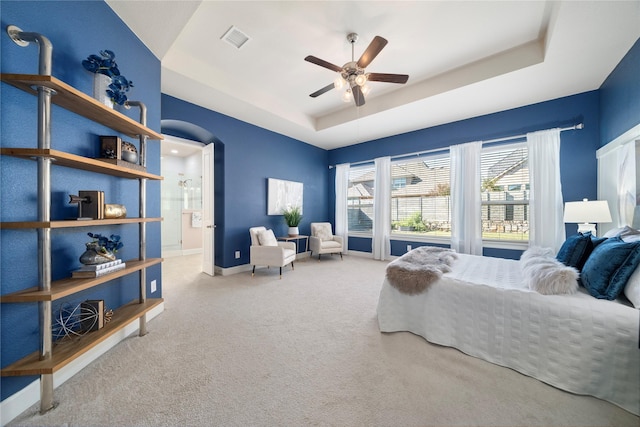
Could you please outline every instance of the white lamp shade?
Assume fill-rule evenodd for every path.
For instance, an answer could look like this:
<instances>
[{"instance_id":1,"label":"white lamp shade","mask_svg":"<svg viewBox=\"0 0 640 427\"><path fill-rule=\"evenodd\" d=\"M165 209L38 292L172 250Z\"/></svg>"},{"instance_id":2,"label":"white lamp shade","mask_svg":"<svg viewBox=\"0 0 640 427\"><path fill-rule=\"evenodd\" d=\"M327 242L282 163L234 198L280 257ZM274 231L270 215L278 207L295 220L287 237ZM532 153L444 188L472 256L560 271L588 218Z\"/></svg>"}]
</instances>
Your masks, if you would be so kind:
<instances>
[{"instance_id":1,"label":"white lamp shade","mask_svg":"<svg viewBox=\"0 0 640 427\"><path fill-rule=\"evenodd\" d=\"M565 203L564 218L564 223L607 223L612 222L611 216L607 201L589 201L585 199L582 201Z\"/></svg>"}]
</instances>

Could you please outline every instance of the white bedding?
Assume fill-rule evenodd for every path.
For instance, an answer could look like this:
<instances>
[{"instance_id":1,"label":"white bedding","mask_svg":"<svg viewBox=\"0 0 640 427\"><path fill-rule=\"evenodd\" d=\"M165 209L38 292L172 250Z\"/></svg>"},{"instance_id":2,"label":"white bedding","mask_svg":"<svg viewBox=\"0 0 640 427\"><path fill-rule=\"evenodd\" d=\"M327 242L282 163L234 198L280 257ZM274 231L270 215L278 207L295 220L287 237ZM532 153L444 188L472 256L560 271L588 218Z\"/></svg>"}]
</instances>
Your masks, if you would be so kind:
<instances>
[{"instance_id":1,"label":"white bedding","mask_svg":"<svg viewBox=\"0 0 640 427\"><path fill-rule=\"evenodd\" d=\"M640 416L640 357L639 338L640 310L619 301L599 300L588 295L583 288L574 295L541 295L524 287L519 261L459 254L459 259L453 263L452 269L420 295L408 295L400 292L385 280L382 287L378 305L378 321L381 332L410 331L436 344L454 347L468 354L502 366L508 367L569 392L595 396L613 403Z\"/></svg>"}]
</instances>

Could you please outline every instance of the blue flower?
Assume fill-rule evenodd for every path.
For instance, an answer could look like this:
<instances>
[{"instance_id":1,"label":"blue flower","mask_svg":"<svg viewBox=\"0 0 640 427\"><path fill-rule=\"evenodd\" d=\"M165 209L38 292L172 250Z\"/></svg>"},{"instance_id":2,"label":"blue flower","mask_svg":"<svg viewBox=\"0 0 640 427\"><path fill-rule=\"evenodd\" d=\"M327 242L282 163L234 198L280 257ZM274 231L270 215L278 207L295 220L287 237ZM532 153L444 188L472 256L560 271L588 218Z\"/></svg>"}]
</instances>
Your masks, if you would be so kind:
<instances>
[{"instance_id":1,"label":"blue flower","mask_svg":"<svg viewBox=\"0 0 640 427\"><path fill-rule=\"evenodd\" d=\"M133 85L132 81L127 80L124 76L116 76L112 78L112 82L106 92L115 103L122 105L127 101L127 97L125 94Z\"/></svg>"},{"instance_id":2,"label":"blue flower","mask_svg":"<svg viewBox=\"0 0 640 427\"><path fill-rule=\"evenodd\" d=\"M112 235L108 238L99 234L89 232L87 235L95 240L92 242L97 242L100 249L111 252L116 253L119 249L123 247L123 243L119 241L121 240L119 235Z\"/></svg>"},{"instance_id":3,"label":"blue flower","mask_svg":"<svg viewBox=\"0 0 640 427\"><path fill-rule=\"evenodd\" d=\"M115 54L109 50L105 50L100 52L100 56L92 54L87 59L82 61L84 68L91 72L103 74L111 77L121 75L115 61Z\"/></svg>"},{"instance_id":4,"label":"blue flower","mask_svg":"<svg viewBox=\"0 0 640 427\"><path fill-rule=\"evenodd\" d=\"M112 82L106 92L113 102L122 105L128 100L125 94L133 85L132 81L127 80L123 75L122 77L115 61L115 53L110 50L104 50L99 52L100 56L94 54L90 55L87 59L82 61L82 64L85 69L93 73L105 75L112 78Z\"/></svg>"}]
</instances>

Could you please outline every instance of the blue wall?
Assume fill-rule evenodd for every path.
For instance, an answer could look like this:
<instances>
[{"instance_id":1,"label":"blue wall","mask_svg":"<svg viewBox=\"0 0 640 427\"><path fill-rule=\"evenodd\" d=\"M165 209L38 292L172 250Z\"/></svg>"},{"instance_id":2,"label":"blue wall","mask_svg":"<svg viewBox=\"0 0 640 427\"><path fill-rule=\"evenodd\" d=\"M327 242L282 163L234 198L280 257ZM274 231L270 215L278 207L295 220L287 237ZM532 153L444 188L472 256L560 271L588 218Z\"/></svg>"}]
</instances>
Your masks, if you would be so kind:
<instances>
[{"instance_id":1,"label":"blue wall","mask_svg":"<svg viewBox=\"0 0 640 427\"><path fill-rule=\"evenodd\" d=\"M226 268L249 263L249 250L250 244L249 227L263 225L274 230L277 235L286 235L287 227L281 215L267 216L267 177L300 182L304 184L303 220L300 226L300 234L310 234L310 222L327 221L329 213L328 183L328 155L327 151L167 95L162 95L162 119L182 121L192 123L209 131L224 145L224 182L221 190L216 182L216 191L222 191L224 200L222 219L219 215L220 206L216 204L216 266ZM241 253L240 259L235 259L235 253L238 249Z\"/></svg>"},{"instance_id":2,"label":"blue wall","mask_svg":"<svg viewBox=\"0 0 640 427\"><path fill-rule=\"evenodd\" d=\"M640 38L634 45L601 86L600 91L601 147L609 142L640 123Z\"/></svg>"},{"instance_id":3,"label":"blue wall","mask_svg":"<svg viewBox=\"0 0 640 427\"><path fill-rule=\"evenodd\" d=\"M0 5L2 29L0 34L1 68L2 73L36 74L38 69L38 49L36 44L21 48L11 41L4 30L8 24L18 25L24 31L40 33L51 40L53 47L53 76L91 95L93 75L82 68L81 60L104 49L114 50L121 73L134 82L129 98L144 102L148 109L148 127L160 131L160 62L137 38L103 1L52 2L2 1ZM138 182L68 168L52 166L52 220L77 216L77 206L68 204L68 194L76 194L80 190L104 190L107 203L121 203L127 207L128 216L138 216ZM77 268L89 231L104 234L121 234L125 246L118 254L124 259L138 258L138 224L52 230L52 275L54 280L70 276L70 270ZM3 156L0 160L1 221L36 220L36 162ZM1 229L0 287L3 294L38 285L36 230L11 230ZM1 363L3 367L39 349L38 304L1 304ZM36 131L37 98L3 82L0 97L2 112L0 146L37 148ZM99 135L115 135L114 131L53 105L52 110L52 148L89 157L99 157ZM139 274L133 274L53 303L54 312L65 301L74 304L87 299L104 299L108 308L116 308L138 297ZM160 222L147 225L147 257L161 257ZM147 216L160 217L160 182L152 181L147 184ZM36 377L3 377L1 395L3 400L33 381ZM159 141L149 141L146 166L150 173L160 174ZM148 297L161 297L161 265L148 269L146 281L156 280L159 288L153 295L147 288ZM140 110L133 108L123 112L137 121ZM124 139L138 145L138 140L122 135Z\"/></svg>"},{"instance_id":4,"label":"blue wall","mask_svg":"<svg viewBox=\"0 0 640 427\"><path fill-rule=\"evenodd\" d=\"M331 165L356 162L383 156L391 156L418 151L434 149L477 140L486 140L522 134L533 131L558 127L567 127L580 123L584 123L584 129L561 132L561 178L564 200L569 201L585 198L595 199L597 192L596 162L595 151L599 146L599 99L597 90L589 92L492 114L420 130L329 151L329 161ZM509 251L485 248L484 254L489 256L518 257L521 251ZM350 240L350 248L358 250L371 252L370 239ZM400 255L405 253L407 241L392 243L392 255ZM576 227L572 224L567 226L567 233L574 233ZM330 201L335 199L334 189L330 186Z\"/></svg>"},{"instance_id":5,"label":"blue wall","mask_svg":"<svg viewBox=\"0 0 640 427\"><path fill-rule=\"evenodd\" d=\"M162 107L162 118L193 123L216 136L216 224L216 265L225 268L248 263L249 240L248 227L261 224L270 227L279 235L287 232L280 216L266 216L266 184L269 177L304 182L304 217L300 233L309 234L309 222L332 219L334 210L333 174L326 166L442 147L479 139L490 139L542 129L584 123L585 130L563 132L561 159L564 200L596 197L596 149L638 123L640 114L640 45L636 44L605 82L600 90L377 140L328 152L292 139L160 93L160 63L103 1L70 2L52 1L33 2L1 1L0 6L2 31L0 35L1 69L3 73L35 73L37 69L37 47L19 48L3 32L8 23L47 36L54 45L53 75L86 93L91 94L91 76L79 65L82 59L105 48L115 51L121 70L135 85L129 98L142 101L148 106L148 126L159 132ZM127 205L130 216L137 215L137 183L70 169L53 167L52 218L61 219L75 215L75 207L67 205L67 194L86 189L101 189L106 192L108 201ZM0 172L0 221L35 220L36 163L2 156ZM37 243L35 230L19 231L1 229L0 287L3 294L28 286L37 286L37 272L34 266ZM38 349L38 324L35 304L2 304L0 316L1 364L4 366ZM3 83L0 98L2 112L0 146L36 147L35 98ZM97 136L114 132L55 106L53 110L53 148L95 158L98 154ZM87 239L84 229L72 230L54 230L53 279L65 277L73 269ZM137 278L132 276L75 296L70 302L92 298L104 298L110 308L136 298ZM119 233L125 236L124 258L137 256L137 225L91 228L98 233ZM36 377L3 377L1 395L3 400L33 381ZM148 182L148 216L160 216L160 182ZM160 223L150 223L148 227L148 257L160 257ZM160 174L159 143L151 141L148 146L148 171ZM362 250L370 250L370 239L350 238L350 244ZM148 269L148 281L156 279L161 286L161 266ZM409 241L394 241L393 254L401 254ZM512 256L514 252L493 250L488 255ZM137 120L137 109L123 112ZM233 253L239 249L243 256L236 261Z\"/></svg>"}]
</instances>

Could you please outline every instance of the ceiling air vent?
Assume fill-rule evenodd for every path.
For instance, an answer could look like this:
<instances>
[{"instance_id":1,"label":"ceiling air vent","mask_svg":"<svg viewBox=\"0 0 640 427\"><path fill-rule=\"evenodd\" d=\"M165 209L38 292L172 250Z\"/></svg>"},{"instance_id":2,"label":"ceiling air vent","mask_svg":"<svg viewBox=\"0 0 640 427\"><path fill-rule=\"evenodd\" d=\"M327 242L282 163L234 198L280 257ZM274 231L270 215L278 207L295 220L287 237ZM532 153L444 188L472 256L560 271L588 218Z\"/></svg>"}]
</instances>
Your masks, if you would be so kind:
<instances>
[{"instance_id":1,"label":"ceiling air vent","mask_svg":"<svg viewBox=\"0 0 640 427\"><path fill-rule=\"evenodd\" d=\"M247 42L251 39L235 26L231 26L227 32L223 35L221 39L233 46L239 49Z\"/></svg>"}]
</instances>

